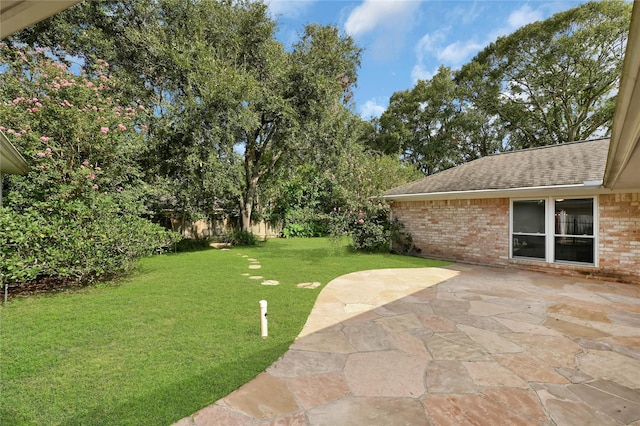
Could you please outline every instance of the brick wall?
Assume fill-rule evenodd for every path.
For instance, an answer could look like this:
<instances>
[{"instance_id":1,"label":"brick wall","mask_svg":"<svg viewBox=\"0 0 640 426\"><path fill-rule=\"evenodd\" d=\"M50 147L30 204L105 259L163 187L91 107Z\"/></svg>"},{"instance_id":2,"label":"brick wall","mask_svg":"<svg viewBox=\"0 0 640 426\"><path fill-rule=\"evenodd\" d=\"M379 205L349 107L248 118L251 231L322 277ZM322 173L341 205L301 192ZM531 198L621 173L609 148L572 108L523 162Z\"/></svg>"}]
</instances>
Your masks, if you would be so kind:
<instances>
[{"instance_id":1,"label":"brick wall","mask_svg":"<svg viewBox=\"0 0 640 426\"><path fill-rule=\"evenodd\" d=\"M421 256L469 263L500 266L511 265L526 269L636 283L640 283L640 193L599 195L599 267L533 261L522 259L509 259L509 198L490 199L394 202L392 206L393 215L405 225L405 229L412 234L414 244L421 249Z\"/></svg>"},{"instance_id":2,"label":"brick wall","mask_svg":"<svg viewBox=\"0 0 640 426\"><path fill-rule=\"evenodd\" d=\"M609 273L611 277L640 283L640 193L626 193L624 194L608 194L599 196L600 215L599 222L599 232L600 238L599 243L600 267L603 273Z\"/></svg>"},{"instance_id":3,"label":"brick wall","mask_svg":"<svg viewBox=\"0 0 640 426\"><path fill-rule=\"evenodd\" d=\"M413 238L413 243L422 250L421 256L481 264L504 264L508 261L509 231L509 198L499 199L481 199L401 202L395 202L392 207L394 217L404 224L406 231L410 232Z\"/></svg>"}]
</instances>

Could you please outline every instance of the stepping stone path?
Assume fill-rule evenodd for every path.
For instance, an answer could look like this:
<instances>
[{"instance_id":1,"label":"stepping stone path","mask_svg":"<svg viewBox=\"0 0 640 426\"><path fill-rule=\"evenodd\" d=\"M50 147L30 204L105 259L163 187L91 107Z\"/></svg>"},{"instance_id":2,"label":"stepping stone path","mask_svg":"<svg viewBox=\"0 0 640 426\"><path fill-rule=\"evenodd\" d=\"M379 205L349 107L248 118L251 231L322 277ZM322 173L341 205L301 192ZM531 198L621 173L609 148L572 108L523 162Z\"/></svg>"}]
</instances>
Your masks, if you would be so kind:
<instances>
[{"instance_id":1,"label":"stepping stone path","mask_svg":"<svg viewBox=\"0 0 640 426\"><path fill-rule=\"evenodd\" d=\"M258 260L254 258L250 258L246 255L241 256L248 259L247 260L252 263L248 267L253 270L262 268L260 267L262 266L258 263L259 261ZM254 280L260 280L264 278L263 276L253 276L248 273L243 273L242 275ZM278 281L272 280L266 280L262 282L262 285L278 285L279 283Z\"/></svg>"},{"instance_id":2,"label":"stepping stone path","mask_svg":"<svg viewBox=\"0 0 640 426\"><path fill-rule=\"evenodd\" d=\"M300 288L310 289L314 289L320 286L322 284L319 282L303 282L305 283L301 283L297 284L297 287Z\"/></svg>"},{"instance_id":3,"label":"stepping stone path","mask_svg":"<svg viewBox=\"0 0 640 426\"><path fill-rule=\"evenodd\" d=\"M240 256L247 259L251 264L247 267L252 270L261 269L261 265L259 264L259 260L254 258L249 258L248 255L241 255L240 253L236 253ZM297 284L298 289L299 288L314 289L320 286L322 284L319 282L305 282ZM273 286L281 284L276 280L265 280L260 284L267 286ZM265 278L262 276L253 276L248 273L244 273L240 275L250 278L248 279L259 280Z\"/></svg>"}]
</instances>

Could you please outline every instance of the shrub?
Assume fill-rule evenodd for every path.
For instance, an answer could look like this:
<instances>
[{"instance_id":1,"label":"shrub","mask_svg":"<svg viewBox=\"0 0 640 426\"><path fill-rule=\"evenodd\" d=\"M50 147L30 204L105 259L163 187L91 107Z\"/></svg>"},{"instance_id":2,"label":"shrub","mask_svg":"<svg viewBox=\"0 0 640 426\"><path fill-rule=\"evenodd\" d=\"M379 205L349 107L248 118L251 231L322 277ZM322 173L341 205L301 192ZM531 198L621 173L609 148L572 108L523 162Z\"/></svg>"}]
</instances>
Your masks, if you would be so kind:
<instances>
[{"instance_id":1,"label":"shrub","mask_svg":"<svg viewBox=\"0 0 640 426\"><path fill-rule=\"evenodd\" d=\"M24 283L44 278L54 281L87 283L101 278L113 276L128 270L139 257L155 253L170 246L177 240L177 236L146 219L144 200L149 191L141 178L142 173L136 159L145 153L145 126L141 123L146 109L137 105L121 105L117 97L116 82L109 72L107 63L98 59L91 74L72 74L66 65L55 60L53 53L39 49L34 51L0 42L0 115L3 119L0 127L21 151L31 166L31 171L25 176L6 176L4 202L6 207L0 211L0 271L7 283Z\"/></svg>"},{"instance_id":2,"label":"shrub","mask_svg":"<svg viewBox=\"0 0 640 426\"><path fill-rule=\"evenodd\" d=\"M228 243L234 246L249 246L256 245L257 241L256 236L252 233L248 231L238 230L230 233L225 234L223 238L223 242Z\"/></svg>"},{"instance_id":3,"label":"shrub","mask_svg":"<svg viewBox=\"0 0 640 426\"><path fill-rule=\"evenodd\" d=\"M394 217L390 224L391 251L395 253L409 255L418 255L422 250L414 245L412 239L412 235L406 231L404 225L396 219Z\"/></svg>"},{"instance_id":4,"label":"shrub","mask_svg":"<svg viewBox=\"0 0 640 426\"><path fill-rule=\"evenodd\" d=\"M327 215L313 211L312 209L301 208L287 211L285 215L285 220L283 230L284 237L302 237L306 238L326 236L328 233L328 219Z\"/></svg>"},{"instance_id":5,"label":"shrub","mask_svg":"<svg viewBox=\"0 0 640 426\"><path fill-rule=\"evenodd\" d=\"M15 284L26 283L44 278L51 278L58 281L68 281L86 284L99 279L111 277L130 270L138 258L159 252L171 246L177 239L177 235L136 215L79 208L73 211L61 210L45 215L35 209L31 209L18 213L9 209L0 209L0 225L4 231L0 233L0 269L7 283Z\"/></svg>"},{"instance_id":6,"label":"shrub","mask_svg":"<svg viewBox=\"0 0 640 426\"><path fill-rule=\"evenodd\" d=\"M336 209L331 216L330 234L335 237L339 237L348 234L352 239L352 245L355 250L372 252L384 250L388 250L389 246L389 239L391 234L388 216L388 207L384 203L370 200L358 208L353 208L349 209L345 212L340 209Z\"/></svg>"},{"instance_id":7,"label":"shrub","mask_svg":"<svg viewBox=\"0 0 640 426\"><path fill-rule=\"evenodd\" d=\"M208 239L200 238L195 239L189 238L184 238L177 242L174 246L175 252L190 252L202 250L210 248Z\"/></svg>"}]
</instances>

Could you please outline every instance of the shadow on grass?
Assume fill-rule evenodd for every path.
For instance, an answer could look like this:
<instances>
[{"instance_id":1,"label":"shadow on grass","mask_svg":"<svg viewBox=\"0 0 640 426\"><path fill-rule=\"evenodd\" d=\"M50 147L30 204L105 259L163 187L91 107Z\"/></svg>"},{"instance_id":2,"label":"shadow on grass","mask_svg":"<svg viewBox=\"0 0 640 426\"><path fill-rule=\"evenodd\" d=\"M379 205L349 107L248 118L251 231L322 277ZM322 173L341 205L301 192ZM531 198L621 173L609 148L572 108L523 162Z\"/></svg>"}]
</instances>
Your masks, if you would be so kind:
<instances>
[{"instance_id":1,"label":"shadow on grass","mask_svg":"<svg viewBox=\"0 0 640 426\"><path fill-rule=\"evenodd\" d=\"M73 417L59 424L68 426L83 425L115 425L114 418L123 419L118 425L168 425L193 414L199 410L213 403L253 379L255 375L251 374L241 375L243 371L256 371L256 366L260 364L260 370L256 375L265 370L277 357L286 352L291 343L281 343L250 354L232 363L226 363L200 374L186 377L182 381L169 383L162 387L155 389L149 389L148 393L133 398L125 402L100 405L77 414ZM194 405L194 401L208 401L204 406Z\"/></svg>"},{"instance_id":2,"label":"shadow on grass","mask_svg":"<svg viewBox=\"0 0 640 426\"><path fill-rule=\"evenodd\" d=\"M185 238L174 244L168 251L170 253L185 253L201 251L207 250L211 250L212 248L209 244L209 240L205 239L187 239Z\"/></svg>"}]
</instances>

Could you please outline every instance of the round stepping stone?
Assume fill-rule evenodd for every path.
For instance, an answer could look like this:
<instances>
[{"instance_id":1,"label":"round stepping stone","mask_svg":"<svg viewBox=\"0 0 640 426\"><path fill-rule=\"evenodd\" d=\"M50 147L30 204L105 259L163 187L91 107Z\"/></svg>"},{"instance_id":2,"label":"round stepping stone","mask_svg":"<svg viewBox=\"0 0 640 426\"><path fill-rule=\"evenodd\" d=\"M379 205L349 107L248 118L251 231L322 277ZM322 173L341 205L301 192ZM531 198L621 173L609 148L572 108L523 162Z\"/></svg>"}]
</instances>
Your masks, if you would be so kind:
<instances>
[{"instance_id":1,"label":"round stepping stone","mask_svg":"<svg viewBox=\"0 0 640 426\"><path fill-rule=\"evenodd\" d=\"M306 283L301 283L297 284L298 289L299 288L314 289L320 286L322 284L319 282L304 282Z\"/></svg>"},{"instance_id":2,"label":"round stepping stone","mask_svg":"<svg viewBox=\"0 0 640 426\"><path fill-rule=\"evenodd\" d=\"M258 280L263 279L263 276L249 276L250 279Z\"/></svg>"},{"instance_id":3,"label":"round stepping stone","mask_svg":"<svg viewBox=\"0 0 640 426\"><path fill-rule=\"evenodd\" d=\"M249 265L249 269L260 269L261 267L261 265L257 264L251 264L253 265Z\"/></svg>"},{"instance_id":4,"label":"round stepping stone","mask_svg":"<svg viewBox=\"0 0 640 426\"><path fill-rule=\"evenodd\" d=\"M247 277L251 275L248 273L244 273L240 275L244 276L248 276Z\"/></svg>"},{"instance_id":5,"label":"round stepping stone","mask_svg":"<svg viewBox=\"0 0 640 426\"><path fill-rule=\"evenodd\" d=\"M262 285L266 285L271 286L279 285L279 281L275 280L266 280L261 283Z\"/></svg>"},{"instance_id":6,"label":"round stepping stone","mask_svg":"<svg viewBox=\"0 0 640 426\"><path fill-rule=\"evenodd\" d=\"M250 262L258 262L258 260L253 258L248 258L247 260Z\"/></svg>"},{"instance_id":7,"label":"round stepping stone","mask_svg":"<svg viewBox=\"0 0 640 426\"><path fill-rule=\"evenodd\" d=\"M248 255L242 255L243 258L248 258Z\"/></svg>"},{"instance_id":8,"label":"round stepping stone","mask_svg":"<svg viewBox=\"0 0 640 426\"><path fill-rule=\"evenodd\" d=\"M223 248L219 250L223 251L231 251L231 249L227 248Z\"/></svg>"}]
</instances>

